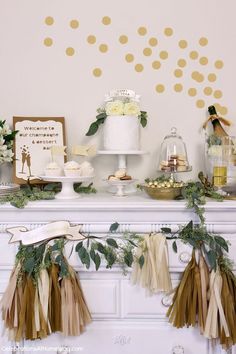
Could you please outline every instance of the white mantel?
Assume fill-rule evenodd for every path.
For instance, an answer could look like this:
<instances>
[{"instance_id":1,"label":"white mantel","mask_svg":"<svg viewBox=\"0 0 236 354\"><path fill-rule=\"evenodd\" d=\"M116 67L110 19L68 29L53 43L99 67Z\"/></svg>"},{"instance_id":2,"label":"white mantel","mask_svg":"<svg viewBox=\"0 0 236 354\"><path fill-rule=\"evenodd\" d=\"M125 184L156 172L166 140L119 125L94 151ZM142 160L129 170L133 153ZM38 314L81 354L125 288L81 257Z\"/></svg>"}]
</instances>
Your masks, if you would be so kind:
<instances>
[{"instance_id":1,"label":"white mantel","mask_svg":"<svg viewBox=\"0 0 236 354\"><path fill-rule=\"evenodd\" d=\"M87 272L79 263L77 254L73 253L69 260L72 265L78 270L86 297L94 319L93 324L89 326L85 334L77 338L64 338L59 335L52 335L45 340L31 343L27 342L27 346L45 345L52 346L62 345L83 347L83 351L79 351L75 353L94 354L134 354L140 354L144 353L153 354L171 354L173 346L180 345L185 349L184 354L200 354L224 353L219 348L211 349L209 343L199 334L197 329L174 329L166 321L165 314L167 309L164 305L166 298L164 294L150 296L141 288L132 286L129 281L129 275L125 278L117 267L109 271L103 268L97 272L92 268ZM0 294L5 290L14 261L17 245L8 245L9 236L6 232L6 227L24 225L29 229L35 228L51 221L62 220L67 220L73 223L83 224L83 231L99 235L107 233L111 223L116 222L121 223L116 236L125 231L131 231L143 233L157 231L164 226L170 226L174 230L191 220L199 221L191 210L186 209L185 201L159 201L153 200L141 193L123 198L115 198L106 193L98 193L94 195L82 196L79 200L63 201L56 200L31 202L23 209L18 209L6 204L0 206L0 235L1 239L0 258ZM236 202L230 201L219 202L209 201L205 204L207 229L222 234L231 242L230 257L236 260ZM185 245L179 244L178 255L174 254L170 244L169 251L169 262L172 280L176 284L191 254L191 249ZM68 244L66 249L69 255L72 244ZM8 343L5 336L4 344ZM231 353L236 353L235 348ZM51 351L42 353L54 353Z\"/></svg>"}]
</instances>

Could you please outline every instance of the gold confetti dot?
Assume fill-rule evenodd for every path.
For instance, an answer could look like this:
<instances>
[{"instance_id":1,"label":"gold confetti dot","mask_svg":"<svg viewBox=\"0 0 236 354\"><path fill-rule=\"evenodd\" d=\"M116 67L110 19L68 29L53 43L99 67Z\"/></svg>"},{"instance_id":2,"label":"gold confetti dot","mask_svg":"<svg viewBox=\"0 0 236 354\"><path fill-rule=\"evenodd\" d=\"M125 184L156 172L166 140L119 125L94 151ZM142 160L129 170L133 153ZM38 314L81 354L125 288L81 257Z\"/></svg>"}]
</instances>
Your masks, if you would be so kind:
<instances>
[{"instance_id":1,"label":"gold confetti dot","mask_svg":"<svg viewBox=\"0 0 236 354\"><path fill-rule=\"evenodd\" d=\"M218 69L222 69L224 65L223 61L219 60L218 59L215 63L215 67Z\"/></svg>"},{"instance_id":2,"label":"gold confetti dot","mask_svg":"<svg viewBox=\"0 0 236 354\"><path fill-rule=\"evenodd\" d=\"M189 96L193 97L196 96L197 92L198 91L194 88L190 88L188 91Z\"/></svg>"},{"instance_id":3,"label":"gold confetti dot","mask_svg":"<svg viewBox=\"0 0 236 354\"><path fill-rule=\"evenodd\" d=\"M192 72L192 76L191 74L192 79L198 82L199 82L199 83L204 81L204 76L200 73L197 71Z\"/></svg>"},{"instance_id":4,"label":"gold confetti dot","mask_svg":"<svg viewBox=\"0 0 236 354\"><path fill-rule=\"evenodd\" d=\"M215 90L213 95L214 95L215 98L220 99L223 95L221 91L219 90Z\"/></svg>"},{"instance_id":5,"label":"gold confetti dot","mask_svg":"<svg viewBox=\"0 0 236 354\"><path fill-rule=\"evenodd\" d=\"M156 92L161 93L163 93L165 89L165 86L162 84L158 84L157 86L156 84L155 90L156 88Z\"/></svg>"},{"instance_id":6,"label":"gold confetti dot","mask_svg":"<svg viewBox=\"0 0 236 354\"><path fill-rule=\"evenodd\" d=\"M146 27L139 27L138 30L138 34L142 36L146 35L147 31Z\"/></svg>"},{"instance_id":7,"label":"gold confetti dot","mask_svg":"<svg viewBox=\"0 0 236 354\"><path fill-rule=\"evenodd\" d=\"M174 72L174 75L179 78L180 77L182 77L183 73L184 72L180 69L176 69Z\"/></svg>"},{"instance_id":8,"label":"gold confetti dot","mask_svg":"<svg viewBox=\"0 0 236 354\"><path fill-rule=\"evenodd\" d=\"M180 40L179 42L179 46L181 49L185 49L187 46L188 45L186 40Z\"/></svg>"},{"instance_id":9,"label":"gold confetti dot","mask_svg":"<svg viewBox=\"0 0 236 354\"><path fill-rule=\"evenodd\" d=\"M165 60L166 59L168 58L168 52L166 51L161 51L159 55L161 59Z\"/></svg>"},{"instance_id":10,"label":"gold confetti dot","mask_svg":"<svg viewBox=\"0 0 236 354\"><path fill-rule=\"evenodd\" d=\"M198 108L202 108L206 105L205 104L204 100L199 99L199 100L196 101L196 105Z\"/></svg>"},{"instance_id":11,"label":"gold confetti dot","mask_svg":"<svg viewBox=\"0 0 236 354\"><path fill-rule=\"evenodd\" d=\"M165 28L164 30L164 34L167 36L172 36L173 34L173 29L168 27L169 28Z\"/></svg>"},{"instance_id":12,"label":"gold confetti dot","mask_svg":"<svg viewBox=\"0 0 236 354\"><path fill-rule=\"evenodd\" d=\"M199 60L200 64L203 65L207 65L208 63L208 58L206 57L201 57Z\"/></svg>"},{"instance_id":13,"label":"gold confetti dot","mask_svg":"<svg viewBox=\"0 0 236 354\"><path fill-rule=\"evenodd\" d=\"M178 63L178 66L182 68L186 66L186 60L184 59L179 59L177 65Z\"/></svg>"},{"instance_id":14,"label":"gold confetti dot","mask_svg":"<svg viewBox=\"0 0 236 354\"><path fill-rule=\"evenodd\" d=\"M126 44L128 41L128 37L125 35L121 35L119 38L119 42L122 44Z\"/></svg>"},{"instance_id":15,"label":"gold confetti dot","mask_svg":"<svg viewBox=\"0 0 236 354\"><path fill-rule=\"evenodd\" d=\"M144 48L143 53L145 56L151 56L152 52L152 49L150 48Z\"/></svg>"},{"instance_id":16,"label":"gold confetti dot","mask_svg":"<svg viewBox=\"0 0 236 354\"><path fill-rule=\"evenodd\" d=\"M53 42L52 38L48 37L44 39L44 45L48 47L52 46Z\"/></svg>"},{"instance_id":17,"label":"gold confetti dot","mask_svg":"<svg viewBox=\"0 0 236 354\"><path fill-rule=\"evenodd\" d=\"M223 115L227 115L228 111L227 107L222 107L220 113Z\"/></svg>"},{"instance_id":18,"label":"gold confetti dot","mask_svg":"<svg viewBox=\"0 0 236 354\"><path fill-rule=\"evenodd\" d=\"M197 59L199 55L197 51L191 51L189 55L192 60L196 60Z\"/></svg>"},{"instance_id":19,"label":"gold confetti dot","mask_svg":"<svg viewBox=\"0 0 236 354\"><path fill-rule=\"evenodd\" d=\"M75 52L74 48L70 47L69 47L67 48L66 49L66 55L68 56L72 56L76 53Z\"/></svg>"},{"instance_id":20,"label":"gold confetti dot","mask_svg":"<svg viewBox=\"0 0 236 354\"><path fill-rule=\"evenodd\" d=\"M125 56L125 60L129 63L134 61L134 57L133 54L129 53Z\"/></svg>"},{"instance_id":21,"label":"gold confetti dot","mask_svg":"<svg viewBox=\"0 0 236 354\"><path fill-rule=\"evenodd\" d=\"M144 68L142 64L136 64L135 66L135 70L138 72L142 72Z\"/></svg>"},{"instance_id":22,"label":"gold confetti dot","mask_svg":"<svg viewBox=\"0 0 236 354\"><path fill-rule=\"evenodd\" d=\"M87 42L90 44L95 44L96 42L96 37L93 35L89 35L87 38Z\"/></svg>"},{"instance_id":23,"label":"gold confetti dot","mask_svg":"<svg viewBox=\"0 0 236 354\"><path fill-rule=\"evenodd\" d=\"M210 73L208 76L208 81L211 82L215 82L217 77L216 76L214 73Z\"/></svg>"},{"instance_id":24,"label":"gold confetti dot","mask_svg":"<svg viewBox=\"0 0 236 354\"><path fill-rule=\"evenodd\" d=\"M202 46L206 46L208 43L208 39L204 37L201 37L199 40L199 44Z\"/></svg>"},{"instance_id":25,"label":"gold confetti dot","mask_svg":"<svg viewBox=\"0 0 236 354\"><path fill-rule=\"evenodd\" d=\"M102 74L102 70L99 68L94 68L93 73L94 76L96 77L100 77Z\"/></svg>"},{"instance_id":26,"label":"gold confetti dot","mask_svg":"<svg viewBox=\"0 0 236 354\"><path fill-rule=\"evenodd\" d=\"M160 61L153 61L152 65L153 69L158 70L161 66L161 65Z\"/></svg>"},{"instance_id":27,"label":"gold confetti dot","mask_svg":"<svg viewBox=\"0 0 236 354\"><path fill-rule=\"evenodd\" d=\"M184 89L183 88L182 84L178 84L180 83L174 85L174 89L176 92L180 92Z\"/></svg>"},{"instance_id":28,"label":"gold confetti dot","mask_svg":"<svg viewBox=\"0 0 236 354\"><path fill-rule=\"evenodd\" d=\"M154 37L153 37L149 39L149 45L153 47L157 46L158 42L158 40Z\"/></svg>"},{"instance_id":29,"label":"gold confetti dot","mask_svg":"<svg viewBox=\"0 0 236 354\"><path fill-rule=\"evenodd\" d=\"M79 27L79 23L78 20L71 20L70 23L71 28L73 29L77 29Z\"/></svg>"},{"instance_id":30,"label":"gold confetti dot","mask_svg":"<svg viewBox=\"0 0 236 354\"><path fill-rule=\"evenodd\" d=\"M50 26L51 24L52 26L54 22L54 18L50 16L49 16L45 18L45 23Z\"/></svg>"},{"instance_id":31,"label":"gold confetti dot","mask_svg":"<svg viewBox=\"0 0 236 354\"><path fill-rule=\"evenodd\" d=\"M105 44L101 44L99 47L100 52L105 53L108 51L108 46Z\"/></svg>"},{"instance_id":32,"label":"gold confetti dot","mask_svg":"<svg viewBox=\"0 0 236 354\"><path fill-rule=\"evenodd\" d=\"M209 96L210 95L211 95L213 90L212 89L211 87L205 87L203 91L205 95Z\"/></svg>"},{"instance_id":33,"label":"gold confetti dot","mask_svg":"<svg viewBox=\"0 0 236 354\"><path fill-rule=\"evenodd\" d=\"M104 16L102 19L102 23L105 25L110 25L111 23L111 18L108 16Z\"/></svg>"}]
</instances>

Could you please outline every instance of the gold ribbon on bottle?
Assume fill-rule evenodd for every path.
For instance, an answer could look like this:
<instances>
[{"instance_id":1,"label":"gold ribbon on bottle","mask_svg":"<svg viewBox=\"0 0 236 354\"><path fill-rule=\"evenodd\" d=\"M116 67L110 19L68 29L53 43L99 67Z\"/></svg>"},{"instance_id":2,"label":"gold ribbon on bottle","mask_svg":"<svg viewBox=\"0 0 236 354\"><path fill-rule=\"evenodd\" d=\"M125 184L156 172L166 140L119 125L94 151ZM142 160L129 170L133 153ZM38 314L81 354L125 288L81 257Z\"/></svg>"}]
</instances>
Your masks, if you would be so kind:
<instances>
[{"instance_id":1,"label":"gold ribbon on bottle","mask_svg":"<svg viewBox=\"0 0 236 354\"><path fill-rule=\"evenodd\" d=\"M224 125L229 126L231 126L232 122L227 119L224 118L217 115L213 115L209 116L206 120L203 125L203 129L206 129L207 125L210 121L212 122L217 119L218 120Z\"/></svg>"}]
</instances>

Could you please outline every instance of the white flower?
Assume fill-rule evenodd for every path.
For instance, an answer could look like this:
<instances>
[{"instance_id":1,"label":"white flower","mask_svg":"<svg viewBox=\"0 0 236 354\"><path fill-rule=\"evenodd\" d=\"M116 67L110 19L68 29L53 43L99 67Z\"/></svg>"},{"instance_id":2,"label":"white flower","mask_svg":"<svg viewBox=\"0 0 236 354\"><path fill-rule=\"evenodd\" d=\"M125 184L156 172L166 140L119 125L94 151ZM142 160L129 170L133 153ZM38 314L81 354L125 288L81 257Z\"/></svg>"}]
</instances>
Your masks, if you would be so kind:
<instances>
[{"instance_id":1,"label":"white flower","mask_svg":"<svg viewBox=\"0 0 236 354\"><path fill-rule=\"evenodd\" d=\"M123 102L119 100L115 100L115 101L107 103L105 108L107 116L108 115L123 115L124 113L124 106Z\"/></svg>"},{"instance_id":2,"label":"white flower","mask_svg":"<svg viewBox=\"0 0 236 354\"><path fill-rule=\"evenodd\" d=\"M125 103L124 108L124 114L127 115L131 115L136 116L136 117L140 115L140 108L137 102L127 102L129 103Z\"/></svg>"}]
</instances>

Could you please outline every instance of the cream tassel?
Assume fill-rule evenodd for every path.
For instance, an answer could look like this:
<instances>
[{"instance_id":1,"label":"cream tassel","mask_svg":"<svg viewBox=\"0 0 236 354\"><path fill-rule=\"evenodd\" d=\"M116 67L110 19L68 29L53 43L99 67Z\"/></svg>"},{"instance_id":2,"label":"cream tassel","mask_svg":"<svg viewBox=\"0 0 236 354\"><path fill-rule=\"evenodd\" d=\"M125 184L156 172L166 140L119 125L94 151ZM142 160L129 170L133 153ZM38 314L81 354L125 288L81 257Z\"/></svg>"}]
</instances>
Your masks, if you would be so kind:
<instances>
[{"instance_id":1,"label":"cream tassel","mask_svg":"<svg viewBox=\"0 0 236 354\"><path fill-rule=\"evenodd\" d=\"M163 234L153 234L149 235L145 235L140 243L136 253L136 259L138 260L142 254L145 260L142 269L138 262L134 262L133 267L133 271L131 276L131 280L133 284L139 284L143 287L147 289L152 293L157 293L155 292L162 291L169 292L172 288L170 276L168 266L168 254L166 238Z\"/></svg>"},{"instance_id":2,"label":"cream tassel","mask_svg":"<svg viewBox=\"0 0 236 354\"><path fill-rule=\"evenodd\" d=\"M221 301L222 281L222 277L218 268L216 271L212 270L210 277L210 299L205 329L204 336L210 339L215 339L219 337L219 328L222 327L224 328L225 334L226 337L230 337L229 331L224 312ZM218 321L218 315L219 317L219 324Z\"/></svg>"},{"instance_id":3,"label":"cream tassel","mask_svg":"<svg viewBox=\"0 0 236 354\"><path fill-rule=\"evenodd\" d=\"M51 333L51 329L48 317L48 310L49 296L50 284L49 277L48 273L46 269L42 269L40 272L38 280L38 290L40 303L42 307L42 310L45 321L47 324L49 329L49 333Z\"/></svg>"}]
</instances>

